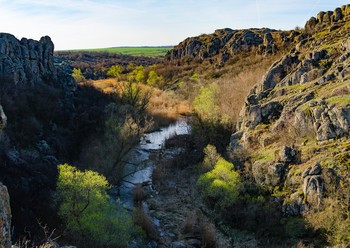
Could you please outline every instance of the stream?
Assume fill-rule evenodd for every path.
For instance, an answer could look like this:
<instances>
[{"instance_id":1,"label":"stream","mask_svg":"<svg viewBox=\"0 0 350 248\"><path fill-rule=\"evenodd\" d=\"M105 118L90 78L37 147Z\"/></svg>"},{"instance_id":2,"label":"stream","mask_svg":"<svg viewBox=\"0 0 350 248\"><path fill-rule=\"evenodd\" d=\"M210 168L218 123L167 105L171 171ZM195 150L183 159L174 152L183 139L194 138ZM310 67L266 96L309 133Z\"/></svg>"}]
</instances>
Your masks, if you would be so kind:
<instances>
[{"instance_id":1,"label":"stream","mask_svg":"<svg viewBox=\"0 0 350 248\"><path fill-rule=\"evenodd\" d=\"M154 162L151 158L151 155L158 156L162 153L164 146L166 140L175 136L180 135L188 134L191 132L191 128L186 119L181 119L173 123L154 132L145 134L141 139L139 144L130 151L124 170L124 178L119 188L119 195L121 203L128 209L133 209L133 189L137 183L149 187L152 191L152 174L154 166Z\"/></svg>"}]
</instances>

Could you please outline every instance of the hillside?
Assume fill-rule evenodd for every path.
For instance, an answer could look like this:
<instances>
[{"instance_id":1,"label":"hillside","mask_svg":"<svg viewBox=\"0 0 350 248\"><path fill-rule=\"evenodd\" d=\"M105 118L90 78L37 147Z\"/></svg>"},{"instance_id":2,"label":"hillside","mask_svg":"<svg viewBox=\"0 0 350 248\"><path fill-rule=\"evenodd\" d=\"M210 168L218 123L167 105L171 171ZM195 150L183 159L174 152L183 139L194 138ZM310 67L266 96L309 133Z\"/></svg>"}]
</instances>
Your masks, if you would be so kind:
<instances>
[{"instance_id":1,"label":"hillside","mask_svg":"<svg viewBox=\"0 0 350 248\"><path fill-rule=\"evenodd\" d=\"M255 85L247 96L245 105L241 112L240 120L237 126L238 131L231 138L231 147L235 149L239 147L246 149L252 148L259 159L252 160L253 165L252 171L257 182L274 187L278 185L288 192L285 202L288 206L303 202L299 207L299 211L306 211L307 207L320 205L323 198L332 193L326 190L332 186L317 183L313 180L321 182L332 182L337 176L339 180L348 180L349 158L348 141L350 122L350 94L349 67L349 28L350 18L348 14L349 6L344 6L332 12L322 12L315 18L311 18L305 28L306 39L297 44L290 52L272 65L260 82ZM309 169L316 164L323 169L323 174L308 174ZM301 190L303 194L295 199L295 193ZM316 175L311 181L308 175ZM288 152L295 155L289 158ZM281 157L275 155L280 153ZM299 213L292 211L295 215Z\"/></svg>"},{"instance_id":2,"label":"hillside","mask_svg":"<svg viewBox=\"0 0 350 248\"><path fill-rule=\"evenodd\" d=\"M291 237L302 245L311 244L322 247L325 243L346 247L350 244L349 235L350 219L348 215L349 211L349 175L350 164L349 141L350 121L349 40L350 6L346 5L333 11L321 12L306 23L304 30L292 31L278 31L266 29L236 30L226 29L218 30L211 34L186 39L166 55L167 63L186 69L170 80L183 82L178 90L181 94L181 87L191 88L194 110L199 118L202 137L214 136L203 141L205 146L208 142L214 144L219 150L226 135L222 133L226 117L238 112L237 105L243 104L238 118L232 116L229 123L237 123L228 148L222 155L234 163L236 168L245 181L240 192L240 199L228 206L218 206L217 199L203 188L202 193L209 207L213 209L218 222L221 222L224 215L226 224L234 228L253 231L258 242L264 247L270 242L278 242L273 235ZM271 63L271 67L252 83L248 76L249 68L257 73L256 62L262 67L273 55L282 57ZM229 100L237 104L223 104L222 100L228 90ZM272 209L261 213L254 211L256 207ZM254 202L254 197L263 197L263 202ZM197 79L190 78L193 73L198 73ZM241 93L248 95L242 100ZM245 61L255 61L251 65ZM232 87L227 87L228 79ZM241 85L250 86L248 90ZM241 84L234 84L238 79Z\"/></svg>"},{"instance_id":3,"label":"hillside","mask_svg":"<svg viewBox=\"0 0 350 248\"><path fill-rule=\"evenodd\" d=\"M310 225L318 230L326 230L328 241L345 246L349 244L349 216L342 216L343 211L349 212L349 170L350 161L349 142L350 118L349 43L350 6L344 6L333 11L321 12L316 17L311 18L305 25L306 38L299 43L287 54L282 58L274 63L259 83L254 86L248 95L237 126L238 132L232 135L230 146L234 153L247 149L251 154L249 161L251 173L257 183L268 187L280 202L285 215L292 216L304 216Z\"/></svg>"}]
</instances>

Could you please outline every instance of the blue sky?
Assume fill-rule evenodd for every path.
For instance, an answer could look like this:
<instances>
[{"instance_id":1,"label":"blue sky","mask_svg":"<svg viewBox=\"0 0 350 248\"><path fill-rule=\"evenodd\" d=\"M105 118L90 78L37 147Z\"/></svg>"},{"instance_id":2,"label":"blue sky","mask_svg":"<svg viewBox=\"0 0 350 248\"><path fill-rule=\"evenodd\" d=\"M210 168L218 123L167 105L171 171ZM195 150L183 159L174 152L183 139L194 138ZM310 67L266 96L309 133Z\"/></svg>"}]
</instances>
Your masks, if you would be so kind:
<instances>
[{"instance_id":1,"label":"blue sky","mask_svg":"<svg viewBox=\"0 0 350 248\"><path fill-rule=\"evenodd\" d=\"M204 33L211 33L216 29L228 27L234 29L238 29L254 27L268 27L278 29L291 29L297 26L303 27L305 23L311 16L315 16L320 11L331 10L350 2L338 0L228 0L0 0L0 32L5 32L13 34L18 38L24 37L38 39L42 36L49 35L55 44L56 50L69 49L111 47L115 46L170 45L175 45L190 36L195 36Z\"/></svg>"}]
</instances>

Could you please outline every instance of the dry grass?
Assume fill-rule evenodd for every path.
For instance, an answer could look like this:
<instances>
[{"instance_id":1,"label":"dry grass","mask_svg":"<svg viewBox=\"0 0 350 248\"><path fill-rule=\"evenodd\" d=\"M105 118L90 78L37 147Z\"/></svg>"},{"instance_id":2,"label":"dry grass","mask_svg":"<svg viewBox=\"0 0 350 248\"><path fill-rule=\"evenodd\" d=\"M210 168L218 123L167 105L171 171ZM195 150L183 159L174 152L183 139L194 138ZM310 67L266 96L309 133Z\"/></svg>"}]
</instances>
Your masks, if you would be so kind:
<instances>
[{"instance_id":1,"label":"dry grass","mask_svg":"<svg viewBox=\"0 0 350 248\"><path fill-rule=\"evenodd\" d=\"M250 57L235 64L230 68L228 68L228 72L224 76L220 78L215 81L219 86L220 89L218 97L220 109L223 115L228 117L231 123L235 123L238 119L240 111L244 105L245 99L252 87L254 85L260 81L267 70L271 65L279 56L264 57L256 55L257 56L251 55Z\"/></svg>"},{"instance_id":2,"label":"dry grass","mask_svg":"<svg viewBox=\"0 0 350 248\"><path fill-rule=\"evenodd\" d=\"M159 89L148 86L150 85L139 84L143 92L151 92L151 97L148 104L147 109L148 114L152 117L154 122L159 126L163 126L168 124L176 120L179 115L189 115L192 113L192 109L191 105L188 101L182 100L172 91L163 91ZM121 96L123 89L124 82L119 82L115 79L103 79L99 80L84 82L93 86L99 90L106 94L117 94Z\"/></svg>"},{"instance_id":3,"label":"dry grass","mask_svg":"<svg viewBox=\"0 0 350 248\"><path fill-rule=\"evenodd\" d=\"M154 224L149 216L144 212L140 209L138 209L138 208L134 210L134 221L136 225L140 226L147 236L149 238L153 240L157 240L159 236L158 233L156 226Z\"/></svg>"},{"instance_id":4,"label":"dry grass","mask_svg":"<svg viewBox=\"0 0 350 248\"><path fill-rule=\"evenodd\" d=\"M216 234L216 230L214 225L213 224L206 221L202 221L200 224L200 231L202 242L202 246L206 248L213 248L217 247Z\"/></svg>"},{"instance_id":5,"label":"dry grass","mask_svg":"<svg viewBox=\"0 0 350 248\"><path fill-rule=\"evenodd\" d=\"M152 91L152 95L149 102L147 110L154 119L160 125L168 124L170 119L170 121L176 120L179 115L190 115L192 112L191 106L188 101L180 100L173 91L163 91L159 89L153 88Z\"/></svg>"},{"instance_id":6,"label":"dry grass","mask_svg":"<svg viewBox=\"0 0 350 248\"><path fill-rule=\"evenodd\" d=\"M142 206L142 202L145 200L147 195L141 184L137 184L133 190L133 197L135 206L140 207Z\"/></svg>"},{"instance_id":7,"label":"dry grass","mask_svg":"<svg viewBox=\"0 0 350 248\"><path fill-rule=\"evenodd\" d=\"M198 217L196 212L194 211L189 211L186 213L186 217L184 221L181 226L181 233L186 234L193 234L195 231L196 227L198 224Z\"/></svg>"}]
</instances>

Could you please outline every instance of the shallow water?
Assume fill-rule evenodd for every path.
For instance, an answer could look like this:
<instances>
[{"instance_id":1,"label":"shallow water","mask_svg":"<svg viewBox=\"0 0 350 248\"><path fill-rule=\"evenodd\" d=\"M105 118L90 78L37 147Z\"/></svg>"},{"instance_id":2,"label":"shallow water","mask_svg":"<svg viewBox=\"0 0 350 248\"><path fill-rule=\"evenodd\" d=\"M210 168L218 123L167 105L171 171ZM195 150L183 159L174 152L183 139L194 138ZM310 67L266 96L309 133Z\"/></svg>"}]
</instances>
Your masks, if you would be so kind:
<instances>
[{"instance_id":1,"label":"shallow water","mask_svg":"<svg viewBox=\"0 0 350 248\"><path fill-rule=\"evenodd\" d=\"M151 154L158 154L163 147L166 140L175 136L180 135L189 134L191 131L191 127L186 120L178 120L178 121L168 126L164 127L159 130L146 134L141 139L139 145L138 145L132 149L128 157L126 165L124 171L125 176L119 188L120 201L127 209L132 209L133 205L132 191L136 184L146 184L150 187L152 187L152 175L154 164L150 158Z\"/></svg>"}]
</instances>

